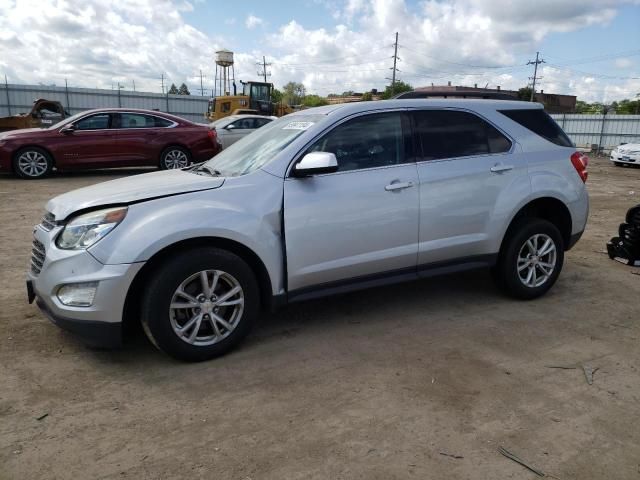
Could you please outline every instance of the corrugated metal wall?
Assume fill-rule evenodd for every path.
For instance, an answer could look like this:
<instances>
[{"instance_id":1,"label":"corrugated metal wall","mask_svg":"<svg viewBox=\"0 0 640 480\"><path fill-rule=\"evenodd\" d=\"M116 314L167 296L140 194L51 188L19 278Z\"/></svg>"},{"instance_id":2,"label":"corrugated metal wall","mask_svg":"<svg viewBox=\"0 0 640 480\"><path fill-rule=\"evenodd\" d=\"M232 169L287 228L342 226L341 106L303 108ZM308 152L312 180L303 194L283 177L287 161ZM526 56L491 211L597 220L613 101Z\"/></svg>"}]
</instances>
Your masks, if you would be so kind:
<instances>
[{"instance_id":1,"label":"corrugated metal wall","mask_svg":"<svg viewBox=\"0 0 640 480\"><path fill-rule=\"evenodd\" d=\"M111 107L140 108L168 112L195 122L206 123L204 115L207 109L208 97L179 95L166 95L152 93L84 88L23 85L8 84L8 88L4 84L0 84L0 116L7 116L12 114L29 112L34 100L40 98L60 101L67 111L73 114L89 109Z\"/></svg>"},{"instance_id":2,"label":"corrugated metal wall","mask_svg":"<svg viewBox=\"0 0 640 480\"><path fill-rule=\"evenodd\" d=\"M553 114L552 116L576 145L597 145L604 150L608 150L622 143L640 143L640 115L617 115L565 114Z\"/></svg>"}]
</instances>

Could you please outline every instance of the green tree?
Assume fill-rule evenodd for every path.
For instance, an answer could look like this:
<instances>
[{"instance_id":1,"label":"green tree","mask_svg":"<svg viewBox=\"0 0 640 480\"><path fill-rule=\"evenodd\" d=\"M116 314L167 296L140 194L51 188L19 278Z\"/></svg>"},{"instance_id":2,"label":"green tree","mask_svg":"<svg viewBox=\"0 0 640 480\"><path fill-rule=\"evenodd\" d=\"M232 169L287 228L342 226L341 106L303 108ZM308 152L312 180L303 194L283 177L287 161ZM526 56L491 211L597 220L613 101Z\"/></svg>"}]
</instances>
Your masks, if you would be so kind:
<instances>
[{"instance_id":1,"label":"green tree","mask_svg":"<svg viewBox=\"0 0 640 480\"><path fill-rule=\"evenodd\" d=\"M400 93L414 90L413 87L409 84L402 81L396 81L394 86L390 85L385 87L385 91L381 94L383 99L389 99Z\"/></svg>"},{"instance_id":2,"label":"green tree","mask_svg":"<svg viewBox=\"0 0 640 480\"><path fill-rule=\"evenodd\" d=\"M362 96L362 100L365 101L371 101L373 98L373 96L371 92L364 92Z\"/></svg>"},{"instance_id":3,"label":"green tree","mask_svg":"<svg viewBox=\"0 0 640 480\"><path fill-rule=\"evenodd\" d=\"M326 99L317 95L306 95L302 101L302 105L309 107L315 107L325 105L329 104L328 103Z\"/></svg>"},{"instance_id":4,"label":"green tree","mask_svg":"<svg viewBox=\"0 0 640 480\"><path fill-rule=\"evenodd\" d=\"M305 86L301 83L294 82L290 82L283 86L283 100L289 105L294 105L301 104L306 92Z\"/></svg>"},{"instance_id":5,"label":"green tree","mask_svg":"<svg viewBox=\"0 0 640 480\"><path fill-rule=\"evenodd\" d=\"M517 98L520 100L525 101L530 101L531 98L532 88L527 86L519 89L517 94Z\"/></svg>"},{"instance_id":6,"label":"green tree","mask_svg":"<svg viewBox=\"0 0 640 480\"><path fill-rule=\"evenodd\" d=\"M178 90L178 94L181 95L190 95L188 88L185 83L182 83Z\"/></svg>"},{"instance_id":7,"label":"green tree","mask_svg":"<svg viewBox=\"0 0 640 480\"><path fill-rule=\"evenodd\" d=\"M179 91L175 84L172 83L170 89L168 91L169 94L178 94L179 92Z\"/></svg>"},{"instance_id":8,"label":"green tree","mask_svg":"<svg viewBox=\"0 0 640 480\"><path fill-rule=\"evenodd\" d=\"M271 101L274 103L278 103L282 102L283 98L283 94L281 91L274 87L271 91Z\"/></svg>"}]
</instances>

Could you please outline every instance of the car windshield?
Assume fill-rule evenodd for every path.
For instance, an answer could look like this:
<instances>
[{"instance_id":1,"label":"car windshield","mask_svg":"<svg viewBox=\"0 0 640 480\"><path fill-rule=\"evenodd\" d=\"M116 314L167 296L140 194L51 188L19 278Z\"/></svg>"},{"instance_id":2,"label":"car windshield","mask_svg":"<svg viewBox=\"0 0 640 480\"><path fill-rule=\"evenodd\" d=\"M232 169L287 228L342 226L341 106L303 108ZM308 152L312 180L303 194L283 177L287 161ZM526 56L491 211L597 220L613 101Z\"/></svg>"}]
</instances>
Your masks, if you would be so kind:
<instances>
[{"instance_id":1,"label":"car windshield","mask_svg":"<svg viewBox=\"0 0 640 480\"><path fill-rule=\"evenodd\" d=\"M204 164L210 169L219 171L223 176L241 176L260 168L266 164L308 128L322 119L325 115L297 115L293 116L287 116L267 124L241 140L235 143Z\"/></svg>"}]
</instances>

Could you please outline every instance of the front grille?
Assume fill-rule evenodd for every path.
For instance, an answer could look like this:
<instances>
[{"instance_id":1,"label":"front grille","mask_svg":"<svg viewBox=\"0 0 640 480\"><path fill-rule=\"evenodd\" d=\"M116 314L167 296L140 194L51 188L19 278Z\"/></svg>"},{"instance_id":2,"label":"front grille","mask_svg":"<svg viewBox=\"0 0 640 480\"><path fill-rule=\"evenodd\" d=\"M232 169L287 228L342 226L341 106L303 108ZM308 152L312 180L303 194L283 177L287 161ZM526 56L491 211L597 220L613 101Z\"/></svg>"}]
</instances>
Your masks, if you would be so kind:
<instances>
[{"instance_id":1,"label":"front grille","mask_svg":"<svg viewBox=\"0 0 640 480\"><path fill-rule=\"evenodd\" d=\"M41 242L35 238L34 239L32 245L31 271L34 275L38 275L41 271L45 259L46 253L45 245Z\"/></svg>"},{"instance_id":2,"label":"front grille","mask_svg":"<svg viewBox=\"0 0 640 480\"><path fill-rule=\"evenodd\" d=\"M56 225L55 219L54 215L49 212L46 212L41 221L41 225L43 229L47 231L51 231Z\"/></svg>"}]
</instances>

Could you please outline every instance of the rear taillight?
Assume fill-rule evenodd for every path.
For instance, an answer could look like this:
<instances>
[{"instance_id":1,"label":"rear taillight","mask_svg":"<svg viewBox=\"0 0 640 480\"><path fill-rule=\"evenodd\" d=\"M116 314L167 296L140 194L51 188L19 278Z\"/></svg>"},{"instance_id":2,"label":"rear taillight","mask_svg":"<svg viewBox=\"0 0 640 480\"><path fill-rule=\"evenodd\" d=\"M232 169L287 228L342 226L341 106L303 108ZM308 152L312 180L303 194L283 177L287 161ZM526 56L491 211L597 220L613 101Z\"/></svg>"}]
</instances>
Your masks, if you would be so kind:
<instances>
[{"instance_id":1,"label":"rear taillight","mask_svg":"<svg viewBox=\"0 0 640 480\"><path fill-rule=\"evenodd\" d=\"M210 130L209 128L208 134L209 138L213 141L215 141L217 136L217 132L216 132L215 128L211 128Z\"/></svg>"},{"instance_id":2,"label":"rear taillight","mask_svg":"<svg viewBox=\"0 0 640 480\"><path fill-rule=\"evenodd\" d=\"M588 167L589 158L581 152L576 151L570 157L572 165L573 165L583 182L587 183L586 182L588 177L587 165Z\"/></svg>"}]
</instances>

